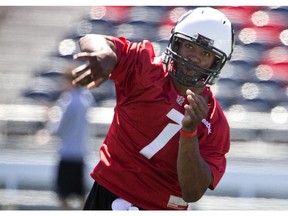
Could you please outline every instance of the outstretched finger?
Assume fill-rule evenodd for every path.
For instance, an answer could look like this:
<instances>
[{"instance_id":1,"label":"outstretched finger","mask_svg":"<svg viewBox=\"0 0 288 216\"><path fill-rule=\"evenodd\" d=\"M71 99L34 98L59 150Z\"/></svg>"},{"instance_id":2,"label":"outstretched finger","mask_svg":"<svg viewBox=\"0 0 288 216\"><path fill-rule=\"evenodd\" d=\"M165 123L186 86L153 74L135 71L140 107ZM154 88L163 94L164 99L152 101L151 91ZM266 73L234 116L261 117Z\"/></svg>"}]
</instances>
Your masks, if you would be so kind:
<instances>
[{"instance_id":1,"label":"outstretched finger","mask_svg":"<svg viewBox=\"0 0 288 216\"><path fill-rule=\"evenodd\" d=\"M186 112L190 117L192 120L195 119L196 119L196 115L195 111L191 105L186 104L184 107L186 111Z\"/></svg>"},{"instance_id":2,"label":"outstretched finger","mask_svg":"<svg viewBox=\"0 0 288 216\"><path fill-rule=\"evenodd\" d=\"M90 65L88 64L85 64L81 65L77 67L72 70L72 75L73 77L77 77L79 76L85 72L90 69Z\"/></svg>"},{"instance_id":3,"label":"outstretched finger","mask_svg":"<svg viewBox=\"0 0 288 216\"><path fill-rule=\"evenodd\" d=\"M73 55L73 60L89 60L90 56L91 58L91 53L85 52L81 52Z\"/></svg>"},{"instance_id":4,"label":"outstretched finger","mask_svg":"<svg viewBox=\"0 0 288 216\"><path fill-rule=\"evenodd\" d=\"M92 89L100 86L105 80L103 77L101 77L97 79L87 85L87 88L91 90Z\"/></svg>"},{"instance_id":5,"label":"outstretched finger","mask_svg":"<svg viewBox=\"0 0 288 216\"><path fill-rule=\"evenodd\" d=\"M80 75L75 78L72 82L73 85L78 86L83 86L88 84L93 81L93 76L91 76L91 71L89 70L87 70Z\"/></svg>"}]
</instances>

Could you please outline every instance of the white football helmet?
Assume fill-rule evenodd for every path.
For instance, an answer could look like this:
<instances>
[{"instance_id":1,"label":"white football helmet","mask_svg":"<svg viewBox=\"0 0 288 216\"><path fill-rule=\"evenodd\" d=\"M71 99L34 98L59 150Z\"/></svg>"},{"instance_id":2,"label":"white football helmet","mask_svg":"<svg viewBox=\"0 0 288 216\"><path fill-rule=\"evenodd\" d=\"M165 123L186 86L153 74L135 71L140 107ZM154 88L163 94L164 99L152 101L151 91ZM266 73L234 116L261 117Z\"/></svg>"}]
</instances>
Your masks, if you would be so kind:
<instances>
[{"instance_id":1,"label":"white football helmet","mask_svg":"<svg viewBox=\"0 0 288 216\"><path fill-rule=\"evenodd\" d=\"M170 75L183 85L190 87L200 87L206 85L213 85L219 77L220 72L227 60L229 60L233 51L234 43L234 32L231 23L223 13L216 9L209 7L200 7L187 12L179 18L176 24L172 30L170 40L164 54L163 62L166 66L166 69ZM184 39L194 43L214 53L216 57L216 61L211 68L207 69L202 68L184 58L178 54L179 43L179 39ZM177 68L178 63L185 66L185 67L198 72L201 75L193 76L189 76Z\"/></svg>"}]
</instances>

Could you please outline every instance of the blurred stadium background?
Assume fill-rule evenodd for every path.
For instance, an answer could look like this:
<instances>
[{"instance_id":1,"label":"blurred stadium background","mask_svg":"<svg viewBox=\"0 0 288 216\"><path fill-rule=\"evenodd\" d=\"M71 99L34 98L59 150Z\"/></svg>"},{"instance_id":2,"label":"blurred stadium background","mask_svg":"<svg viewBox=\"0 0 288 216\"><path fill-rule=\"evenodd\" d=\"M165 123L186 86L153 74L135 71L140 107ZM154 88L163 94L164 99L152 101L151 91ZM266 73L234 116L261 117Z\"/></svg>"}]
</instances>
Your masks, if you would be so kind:
<instances>
[{"instance_id":1,"label":"blurred stadium background","mask_svg":"<svg viewBox=\"0 0 288 216\"><path fill-rule=\"evenodd\" d=\"M57 210L59 205L52 187L58 148L55 137L49 137L43 128L46 120L48 107L57 99L62 90L58 77L72 60L72 55L79 51L77 40L86 33L98 33L119 36L124 36L133 41L148 39L152 41L159 56L163 52L170 36L170 30L179 16L193 7L182 6L74 6L1 6L0 11L0 45L1 49L0 70L0 209L39 210ZM214 6L226 14L234 24L236 35L236 43L232 60L224 67L218 83L212 87L226 114L231 127L231 149L228 158L227 171L215 192L209 190L199 202L191 204L191 209L204 210L288 210L288 133L288 6ZM92 108L89 117L92 127L89 147L91 152L86 160L87 192L92 184L89 173L98 160L98 148L102 141L112 118L115 95L112 82L106 82L103 86L92 91L96 101L96 106ZM79 208L75 202L75 210Z\"/></svg>"}]
</instances>

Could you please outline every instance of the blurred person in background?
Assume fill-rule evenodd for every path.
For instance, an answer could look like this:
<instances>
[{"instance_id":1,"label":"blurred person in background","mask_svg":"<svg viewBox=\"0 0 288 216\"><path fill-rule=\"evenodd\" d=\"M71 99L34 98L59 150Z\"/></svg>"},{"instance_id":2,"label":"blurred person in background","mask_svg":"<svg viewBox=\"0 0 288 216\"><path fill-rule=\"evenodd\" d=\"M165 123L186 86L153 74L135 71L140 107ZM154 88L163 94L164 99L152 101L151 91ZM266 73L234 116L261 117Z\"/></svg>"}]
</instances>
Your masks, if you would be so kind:
<instances>
[{"instance_id":1,"label":"blurred person in background","mask_svg":"<svg viewBox=\"0 0 288 216\"><path fill-rule=\"evenodd\" d=\"M226 170L226 156L230 147L230 132L227 120L217 100L214 96L209 86L216 82L224 65L231 57L234 44L234 32L231 24L225 15L216 9L208 7L199 7L184 14L178 21L173 29L169 43L163 56L156 57L151 42L147 40L140 42L131 42L125 38L92 34L84 36L79 41L81 52L73 57L77 60L86 60L87 63L73 69L74 86L85 86L89 89L97 87L109 78L115 82L117 99L114 118L107 135L100 149L100 160L91 173L91 177L95 180L83 210L183 210L188 209L188 203L198 201L204 194L208 188L214 190Z\"/></svg>"},{"instance_id":2,"label":"blurred person in background","mask_svg":"<svg viewBox=\"0 0 288 216\"><path fill-rule=\"evenodd\" d=\"M49 120L46 127L50 134L60 138L59 159L56 176L55 189L58 196L61 202L61 209L66 210L73 208L69 204L69 198L75 196L79 198L81 207L83 206L85 199L85 183L84 174L85 162L84 160L87 153L87 147L89 139L89 123L87 119L87 112L94 102L91 92L84 88L76 87L72 85L72 78L71 70L68 69L62 76L64 90L56 104L51 108Z\"/></svg>"}]
</instances>

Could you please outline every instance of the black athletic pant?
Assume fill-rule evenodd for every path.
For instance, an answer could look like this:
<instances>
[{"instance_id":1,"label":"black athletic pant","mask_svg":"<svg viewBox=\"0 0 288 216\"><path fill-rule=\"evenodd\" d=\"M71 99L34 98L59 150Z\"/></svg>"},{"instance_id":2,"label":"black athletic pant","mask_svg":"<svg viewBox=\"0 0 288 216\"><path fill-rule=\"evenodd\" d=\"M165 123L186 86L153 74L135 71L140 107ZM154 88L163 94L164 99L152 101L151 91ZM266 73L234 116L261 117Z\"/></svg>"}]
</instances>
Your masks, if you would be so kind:
<instances>
[{"instance_id":1,"label":"black athletic pant","mask_svg":"<svg viewBox=\"0 0 288 216\"><path fill-rule=\"evenodd\" d=\"M83 210L112 210L112 202L118 198L120 198L99 184L95 181L91 190L86 200ZM140 210L144 210L142 209L138 207L139 209Z\"/></svg>"},{"instance_id":2,"label":"black athletic pant","mask_svg":"<svg viewBox=\"0 0 288 216\"><path fill-rule=\"evenodd\" d=\"M84 210L112 210L112 202L119 197L117 196L102 186L100 185L95 181L91 190L87 198L84 206Z\"/></svg>"}]
</instances>

